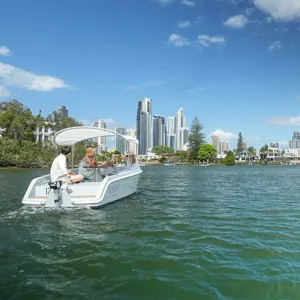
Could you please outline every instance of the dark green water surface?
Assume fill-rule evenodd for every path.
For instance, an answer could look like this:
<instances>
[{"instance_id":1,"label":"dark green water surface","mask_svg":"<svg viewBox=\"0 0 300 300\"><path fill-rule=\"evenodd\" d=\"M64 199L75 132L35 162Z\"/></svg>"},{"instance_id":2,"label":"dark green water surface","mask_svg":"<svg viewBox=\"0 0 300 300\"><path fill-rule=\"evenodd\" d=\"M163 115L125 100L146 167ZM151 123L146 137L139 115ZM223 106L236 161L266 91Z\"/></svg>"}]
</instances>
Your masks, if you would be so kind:
<instances>
[{"instance_id":1,"label":"dark green water surface","mask_svg":"<svg viewBox=\"0 0 300 300\"><path fill-rule=\"evenodd\" d=\"M300 168L295 166L179 167L144 167L137 194L97 210L83 208L57 211L22 207L21 200L31 179L45 173L45 170L16 170L0 169L0 299L167 299L300 299Z\"/></svg>"}]
</instances>

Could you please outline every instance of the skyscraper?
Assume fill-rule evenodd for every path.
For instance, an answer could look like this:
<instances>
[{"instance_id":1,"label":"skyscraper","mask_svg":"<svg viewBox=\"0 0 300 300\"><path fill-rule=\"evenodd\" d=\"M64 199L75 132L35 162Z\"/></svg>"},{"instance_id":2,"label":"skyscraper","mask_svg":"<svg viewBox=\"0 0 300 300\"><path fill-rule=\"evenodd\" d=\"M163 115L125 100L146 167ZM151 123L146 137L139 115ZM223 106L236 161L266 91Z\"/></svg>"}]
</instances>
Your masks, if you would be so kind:
<instances>
[{"instance_id":1,"label":"skyscraper","mask_svg":"<svg viewBox=\"0 0 300 300\"><path fill-rule=\"evenodd\" d=\"M57 113L58 113L65 117L68 117L68 108L66 106L62 105L61 105L57 107Z\"/></svg>"},{"instance_id":2,"label":"skyscraper","mask_svg":"<svg viewBox=\"0 0 300 300\"><path fill-rule=\"evenodd\" d=\"M292 149L299 149L300 147L300 132L295 132L294 131L293 136L291 141L289 141L289 148Z\"/></svg>"},{"instance_id":3,"label":"skyscraper","mask_svg":"<svg viewBox=\"0 0 300 300\"><path fill-rule=\"evenodd\" d=\"M175 123L176 118L173 116L171 116L167 118L167 146L176 150L176 146L175 142L176 138Z\"/></svg>"},{"instance_id":4,"label":"skyscraper","mask_svg":"<svg viewBox=\"0 0 300 300\"><path fill-rule=\"evenodd\" d=\"M117 151L118 151L122 154L126 153L125 152L125 141L122 137L116 136L116 143L115 147ZM126 129L123 127L117 127L115 130L115 132L122 135L126 135Z\"/></svg>"},{"instance_id":5,"label":"skyscraper","mask_svg":"<svg viewBox=\"0 0 300 300\"><path fill-rule=\"evenodd\" d=\"M159 115L153 115L153 147L159 145L166 146L167 131L166 130L165 118Z\"/></svg>"},{"instance_id":6,"label":"skyscraper","mask_svg":"<svg viewBox=\"0 0 300 300\"><path fill-rule=\"evenodd\" d=\"M211 138L211 142L212 146L214 146L217 151L217 153L221 153L220 137L216 135L212 135Z\"/></svg>"},{"instance_id":7,"label":"skyscraper","mask_svg":"<svg viewBox=\"0 0 300 300\"><path fill-rule=\"evenodd\" d=\"M185 119L183 108L180 108L177 113L176 116L175 126L176 138L175 142L176 144L176 151L181 150L183 150L184 146L184 141L181 139L182 135L181 130L185 128L186 126L186 117Z\"/></svg>"},{"instance_id":8,"label":"skyscraper","mask_svg":"<svg viewBox=\"0 0 300 300\"><path fill-rule=\"evenodd\" d=\"M139 141L139 154L145 155L146 154L148 149L153 147L152 146L152 100L148 98L145 98L138 102L137 114L136 125L136 134L137 138Z\"/></svg>"},{"instance_id":9,"label":"skyscraper","mask_svg":"<svg viewBox=\"0 0 300 300\"><path fill-rule=\"evenodd\" d=\"M96 140L98 145L97 150L98 155L100 153L102 152L100 151L105 151L107 150L106 139L105 137L98 137ZM105 120L98 120L93 123L93 127L102 128L106 128L106 124Z\"/></svg>"},{"instance_id":10,"label":"skyscraper","mask_svg":"<svg viewBox=\"0 0 300 300\"><path fill-rule=\"evenodd\" d=\"M228 141L222 141L221 143L221 147L220 152L223 153L230 151L229 150L229 145Z\"/></svg>"}]
</instances>

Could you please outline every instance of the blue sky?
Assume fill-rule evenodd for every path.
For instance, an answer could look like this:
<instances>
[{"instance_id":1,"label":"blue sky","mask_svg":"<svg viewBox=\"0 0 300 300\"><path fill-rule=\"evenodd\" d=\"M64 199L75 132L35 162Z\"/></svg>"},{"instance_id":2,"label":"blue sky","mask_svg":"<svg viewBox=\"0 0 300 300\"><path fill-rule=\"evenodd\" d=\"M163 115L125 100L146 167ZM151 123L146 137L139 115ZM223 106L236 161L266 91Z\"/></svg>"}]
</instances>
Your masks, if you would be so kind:
<instances>
[{"instance_id":1,"label":"blue sky","mask_svg":"<svg viewBox=\"0 0 300 300\"><path fill-rule=\"evenodd\" d=\"M0 102L14 98L26 105L36 114L40 108L44 116L56 109L59 104L67 105L71 116L88 124L97 119L107 119L110 127L117 125L135 127L137 103L144 96L153 100L153 113L169 116L175 115L180 106L184 108L188 127L196 115L203 125L207 140L212 133L217 133L234 148L236 144L236 137L240 131L248 144L258 148L266 143L277 142L284 148L295 130L300 132L300 0L88 0L55 0L49 1L27 0L11 0L1 2L0 19Z\"/></svg>"}]
</instances>

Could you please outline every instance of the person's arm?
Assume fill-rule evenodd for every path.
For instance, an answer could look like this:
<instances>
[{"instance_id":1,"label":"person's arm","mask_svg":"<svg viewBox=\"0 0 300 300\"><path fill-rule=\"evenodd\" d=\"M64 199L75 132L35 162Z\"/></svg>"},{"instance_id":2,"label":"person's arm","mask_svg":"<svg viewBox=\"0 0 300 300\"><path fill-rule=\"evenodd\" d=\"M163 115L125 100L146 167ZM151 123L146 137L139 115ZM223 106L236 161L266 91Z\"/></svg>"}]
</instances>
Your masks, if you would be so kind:
<instances>
[{"instance_id":1,"label":"person's arm","mask_svg":"<svg viewBox=\"0 0 300 300\"><path fill-rule=\"evenodd\" d=\"M97 162L93 159L91 159L87 157L85 157L84 160L87 164L88 163L90 168L96 168L97 166Z\"/></svg>"},{"instance_id":2,"label":"person's arm","mask_svg":"<svg viewBox=\"0 0 300 300\"><path fill-rule=\"evenodd\" d=\"M103 168L112 166L114 165L110 162L101 162L103 163L98 163L97 166L99 168Z\"/></svg>"}]
</instances>

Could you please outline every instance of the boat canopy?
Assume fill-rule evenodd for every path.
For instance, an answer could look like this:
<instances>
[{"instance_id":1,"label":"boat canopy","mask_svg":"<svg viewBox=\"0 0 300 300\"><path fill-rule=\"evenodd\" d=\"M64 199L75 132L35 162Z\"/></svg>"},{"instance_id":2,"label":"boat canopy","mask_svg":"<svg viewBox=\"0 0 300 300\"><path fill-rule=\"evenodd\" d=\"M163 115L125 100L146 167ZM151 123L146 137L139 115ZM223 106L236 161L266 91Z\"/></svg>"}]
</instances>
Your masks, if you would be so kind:
<instances>
[{"instance_id":1,"label":"boat canopy","mask_svg":"<svg viewBox=\"0 0 300 300\"><path fill-rule=\"evenodd\" d=\"M72 127L64 129L56 133L53 137L53 141L56 145L60 145L71 146L79 142L89 139L101 137L107 137L116 136L121 137L129 143L137 144L140 142L136 138L126 135L122 135L108 129L89 126L78 126L76 127Z\"/></svg>"}]
</instances>

